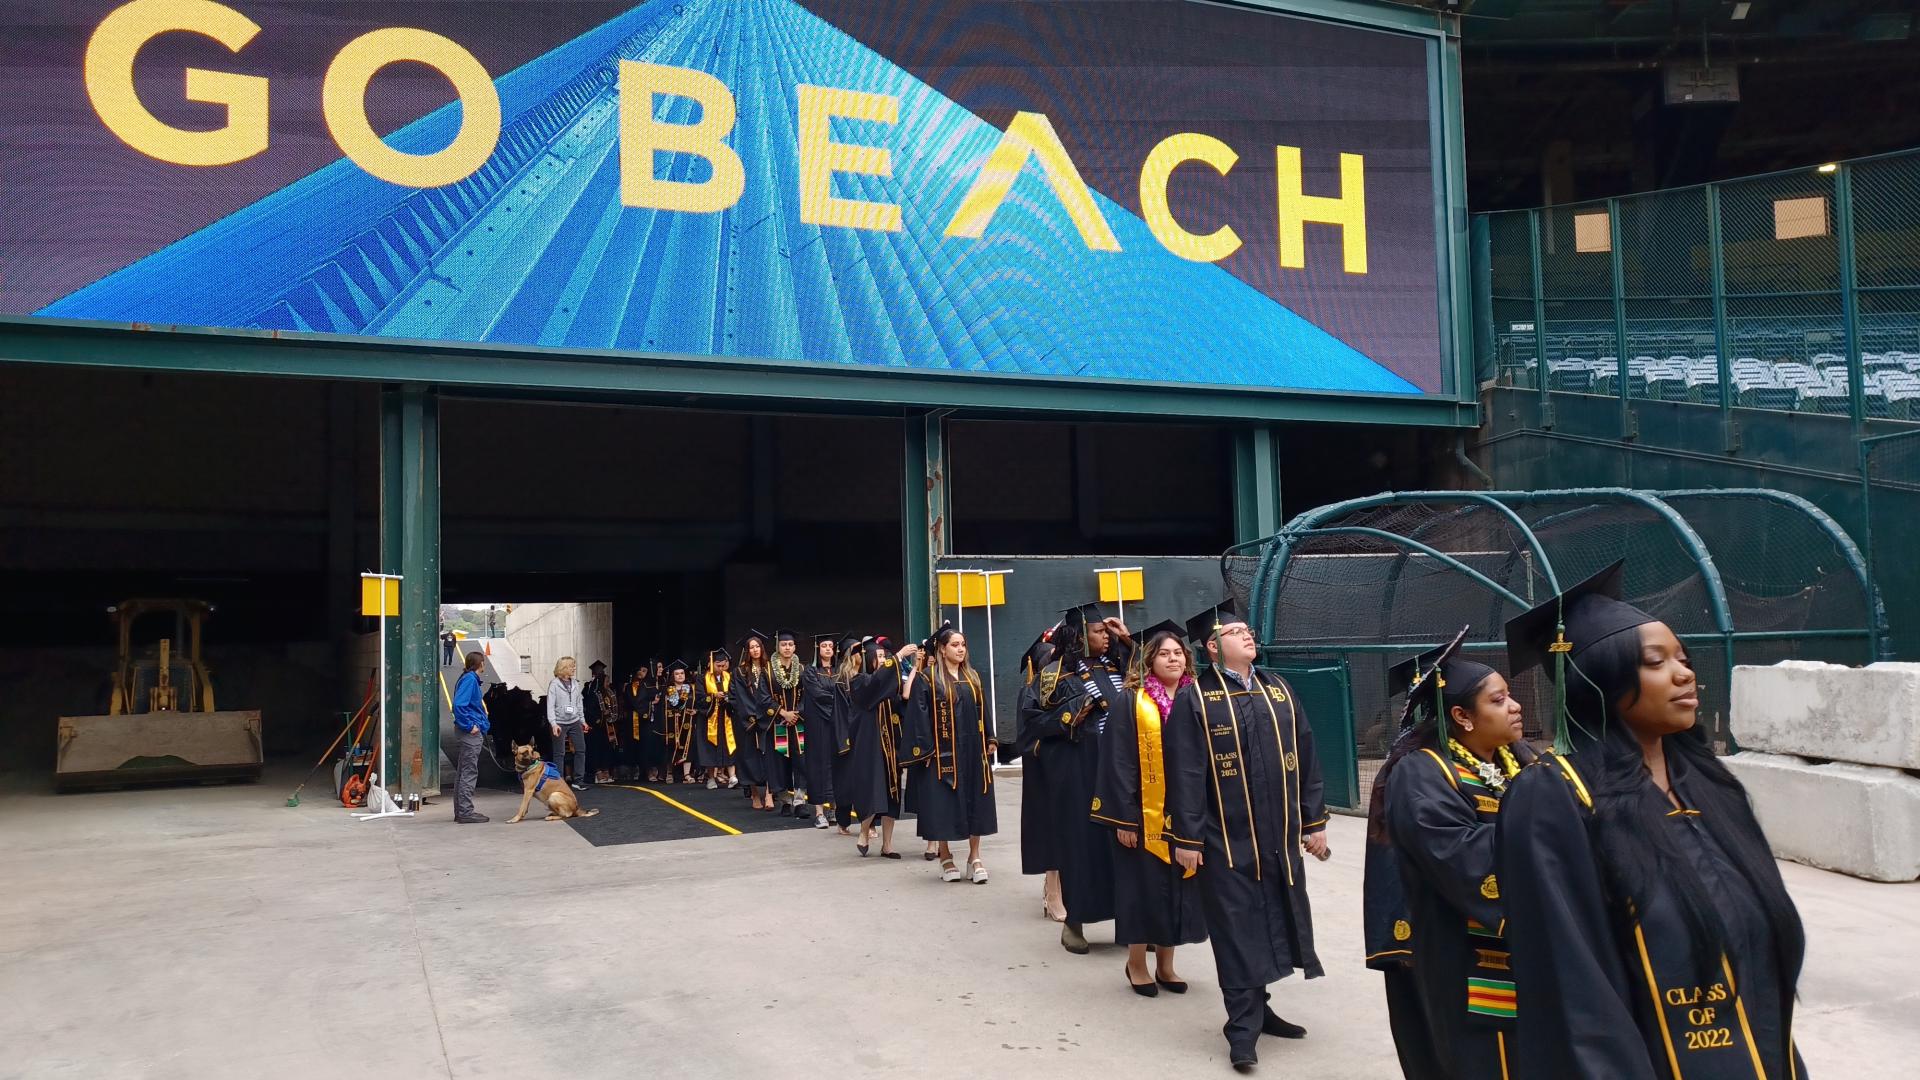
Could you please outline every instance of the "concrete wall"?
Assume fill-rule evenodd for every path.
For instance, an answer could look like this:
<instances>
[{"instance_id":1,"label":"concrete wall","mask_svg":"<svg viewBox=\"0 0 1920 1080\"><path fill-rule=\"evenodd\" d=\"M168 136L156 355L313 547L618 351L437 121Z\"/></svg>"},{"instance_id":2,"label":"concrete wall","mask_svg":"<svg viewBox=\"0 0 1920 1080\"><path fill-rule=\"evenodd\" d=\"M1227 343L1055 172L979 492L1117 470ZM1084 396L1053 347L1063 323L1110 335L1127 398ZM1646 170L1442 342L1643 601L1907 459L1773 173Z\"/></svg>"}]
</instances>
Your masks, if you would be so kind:
<instances>
[{"instance_id":1,"label":"concrete wall","mask_svg":"<svg viewBox=\"0 0 1920 1080\"><path fill-rule=\"evenodd\" d=\"M1732 731L1742 748L1819 759L1833 759L1900 769L1920 769L1920 663L1880 663L1858 668L1815 662L1787 661L1767 667L1737 666L1734 673Z\"/></svg>"},{"instance_id":2,"label":"concrete wall","mask_svg":"<svg viewBox=\"0 0 1920 1080\"><path fill-rule=\"evenodd\" d=\"M1875 881L1902 882L1920 879L1920 780L1899 770L1844 763L1813 764L1795 757L1744 751L1725 760L1747 788L1761 825L1778 857Z\"/></svg>"},{"instance_id":3,"label":"concrete wall","mask_svg":"<svg viewBox=\"0 0 1920 1080\"><path fill-rule=\"evenodd\" d=\"M536 694L543 696L555 664L561 656L574 656L578 662L579 676L583 682L590 677L589 666L596 660L612 661L612 637L613 605L605 603L515 605L506 620L506 632L514 652L531 657L531 676L538 688ZM513 657L499 657L499 642L495 644L495 663L511 668Z\"/></svg>"}]
</instances>

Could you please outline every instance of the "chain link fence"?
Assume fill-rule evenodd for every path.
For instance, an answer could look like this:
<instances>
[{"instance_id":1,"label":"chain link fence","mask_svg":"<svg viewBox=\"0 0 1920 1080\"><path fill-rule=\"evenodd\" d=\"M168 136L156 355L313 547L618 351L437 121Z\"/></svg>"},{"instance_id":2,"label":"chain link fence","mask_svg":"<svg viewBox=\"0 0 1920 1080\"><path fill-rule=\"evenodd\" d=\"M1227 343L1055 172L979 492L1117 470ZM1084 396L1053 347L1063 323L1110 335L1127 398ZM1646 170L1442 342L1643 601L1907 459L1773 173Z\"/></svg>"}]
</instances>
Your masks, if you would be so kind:
<instances>
[{"instance_id":1,"label":"chain link fence","mask_svg":"<svg viewBox=\"0 0 1920 1080\"><path fill-rule=\"evenodd\" d=\"M1920 151L1616 199L1486 215L1491 303L1491 366L1504 386L1612 397L1893 420L1920 420Z\"/></svg>"},{"instance_id":2,"label":"chain link fence","mask_svg":"<svg viewBox=\"0 0 1920 1080\"><path fill-rule=\"evenodd\" d=\"M1589 489L1539 492L1428 492L1385 495L1320 508L1297 517L1273 538L1231 549L1221 563L1229 591L1243 606L1272 663L1340 668L1346 675L1359 806L1393 736L1399 703L1387 694L1386 671L1394 663L1451 638L1463 624L1473 627L1464 647L1504 670L1505 621L1624 557L1626 598L1670 625L1685 640L1702 679L1702 721L1714 741L1727 748L1732 667L1794 658L1861 664L1881 654L1887 626L1864 557L1842 529L1811 503L1779 492L1745 489L1662 492ZM1531 739L1552 740L1552 688L1538 669L1511 677ZM1911 441L1920 464L1920 440Z\"/></svg>"}]
</instances>

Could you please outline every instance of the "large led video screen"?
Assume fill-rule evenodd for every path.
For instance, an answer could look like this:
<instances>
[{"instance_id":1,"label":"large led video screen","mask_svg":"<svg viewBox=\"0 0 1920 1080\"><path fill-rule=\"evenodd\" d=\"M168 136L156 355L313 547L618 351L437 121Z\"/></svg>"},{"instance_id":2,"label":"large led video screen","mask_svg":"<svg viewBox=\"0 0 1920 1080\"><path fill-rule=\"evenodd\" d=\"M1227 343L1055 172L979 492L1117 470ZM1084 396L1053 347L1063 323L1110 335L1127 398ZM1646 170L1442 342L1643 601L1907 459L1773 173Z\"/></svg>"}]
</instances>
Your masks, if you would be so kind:
<instances>
[{"instance_id":1,"label":"large led video screen","mask_svg":"<svg viewBox=\"0 0 1920 1080\"><path fill-rule=\"evenodd\" d=\"M444 0L134 0L130 3L0 0L0 314L159 326L232 328L631 354L1295 390L1417 395L1443 391L1443 297L1432 39L1202 0Z\"/></svg>"}]
</instances>

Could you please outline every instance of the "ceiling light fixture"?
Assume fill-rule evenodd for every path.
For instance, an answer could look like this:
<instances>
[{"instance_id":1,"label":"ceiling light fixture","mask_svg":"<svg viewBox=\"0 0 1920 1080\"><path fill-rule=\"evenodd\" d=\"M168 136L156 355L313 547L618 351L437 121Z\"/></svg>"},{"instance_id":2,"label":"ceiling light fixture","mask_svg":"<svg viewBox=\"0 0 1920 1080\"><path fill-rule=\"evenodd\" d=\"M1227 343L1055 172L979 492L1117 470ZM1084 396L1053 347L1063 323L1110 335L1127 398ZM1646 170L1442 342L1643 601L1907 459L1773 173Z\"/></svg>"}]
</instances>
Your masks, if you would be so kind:
<instances>
[{"instance_id":1,"label":"ceiling light fixture","mask_svg":"<svg viewBox=\"0 0 1920 1080\"><path fill-rule=\"evenodd\" d=\"M1746 19L1753 5L1749 2L1738 2L1733 5L1731 17L1732 21L1742 21Z\"/></svg>"}]
</instances>

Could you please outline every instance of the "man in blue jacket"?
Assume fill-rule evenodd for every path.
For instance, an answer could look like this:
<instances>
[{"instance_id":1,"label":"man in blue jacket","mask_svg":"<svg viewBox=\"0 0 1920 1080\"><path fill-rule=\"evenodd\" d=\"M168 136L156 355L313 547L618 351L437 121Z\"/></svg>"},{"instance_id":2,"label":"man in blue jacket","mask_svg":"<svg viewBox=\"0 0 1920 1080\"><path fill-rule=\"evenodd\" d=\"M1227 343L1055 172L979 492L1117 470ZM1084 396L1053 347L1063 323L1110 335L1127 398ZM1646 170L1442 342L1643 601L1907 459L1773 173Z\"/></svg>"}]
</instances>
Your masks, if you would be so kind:
<instances>
[{"instance_id":1,"label":"man in blue jacket","mask_svg":"<svg viewBox=\"0 0 1920 1080\"><path fill-rule=\"evenodd\" d=\"M457 768L454 804L456 823L485 823L491 819L475 810L472 799L477 781L479 756L490 726L483 702L484 691L479 671L485 664L484 653L476 651L467 653L464 672L459 678L452 700L454 725L458 733Z\"/></svg>"}]
</instances>

